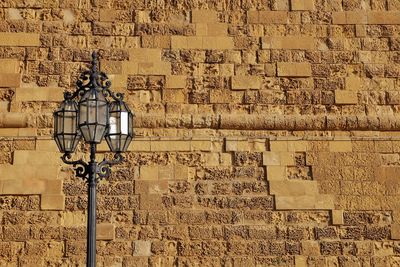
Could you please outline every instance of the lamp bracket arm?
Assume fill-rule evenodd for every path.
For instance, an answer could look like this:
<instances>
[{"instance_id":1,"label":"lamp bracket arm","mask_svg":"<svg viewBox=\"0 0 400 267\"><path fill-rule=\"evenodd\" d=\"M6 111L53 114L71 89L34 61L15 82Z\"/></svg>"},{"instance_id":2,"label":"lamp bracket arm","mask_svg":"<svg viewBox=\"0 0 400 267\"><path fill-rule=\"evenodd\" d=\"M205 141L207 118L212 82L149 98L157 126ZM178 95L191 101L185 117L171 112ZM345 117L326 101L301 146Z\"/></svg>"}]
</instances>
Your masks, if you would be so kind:
<instances>
[{"instance_id":1,"label":"lamp bracket arm","mask_svg":"<svg viewBox=\"0 0 400 267\"><path fill-rule=\"evenodd\" d=\"M111 172L111 166L121 163L124 159L124 157L120 154L122 153L116 153L115 155L114 153L114 158L111 160L107 160L105 159L98 164L97 174L98 174L99 179L108 178Z\"/></svg>"},{"instance_id":2,"label":"lamp bracket arm","mask_svg":"<svg viewBox=\"0 0 400 267\"><path fill-rule=\"evenodd\" d=\"M64 153L64 154L61 158L64 163L68 164L73 166L77 177L86 178L89 170L89 165L85 162L82 159L73 161L71 160L72 156L70 153Z\"/></svg>"}]
</instances>

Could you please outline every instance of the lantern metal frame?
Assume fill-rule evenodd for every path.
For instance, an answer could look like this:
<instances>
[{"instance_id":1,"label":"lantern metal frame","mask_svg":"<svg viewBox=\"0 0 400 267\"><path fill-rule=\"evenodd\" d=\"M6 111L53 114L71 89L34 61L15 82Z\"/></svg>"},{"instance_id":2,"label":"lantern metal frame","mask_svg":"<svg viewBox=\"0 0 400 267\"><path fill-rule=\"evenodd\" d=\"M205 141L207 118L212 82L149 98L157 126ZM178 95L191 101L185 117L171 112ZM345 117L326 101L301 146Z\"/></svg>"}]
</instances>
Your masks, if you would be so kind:
<instances>
[{"instance_id":1,"label":"lantern metal frame","mask_svg":"<svg viewBox=\"0 0 400 267\"><path fill-rule=\"evenodd\" d=\"M87 259L86 257L87 266L96 267L96 188L97 182L101 179L109 177L111 173L111 166L122 162L124 158L121 154L122 150L116 151L111 151L115 153L113 159L109 160L105 158L100 162L96 162L96 157L97 145L107 135L109 126L109 102L107 98L109 98L120 103L127 107L124 101L124 95L121 93L115 93L110 90L111 84L107 76L104 72L99 72L97 67L98 63L97 53L93 51L92 55L91 68L81 73L76 84L78 89L74 92L64 92L64 103L71 101L80 104L80 99L91 90L96 90L96 93L103 94L106 101L107 108L106 117L106 126L102 137L99 142L93 141L84 141L90 144L90 161L86 162L82 159L76 160L72 160L71 149L67 151L56 141L60 151L65 153L61 158L65 164L72 165L75 171L75 175L85 180L88 185L88 209L87 232ZM79 106L78 106L76 122L77 122L77 135L80 135L80 139L84 139L80 130L79 117ZM131 127L132 137L129 143L133 138L133 125L128 125ZM56 138L58 133L54 132L54 138ZM55 117L59 110L53 113ZM128 109L130 114L134 115Z\"/></svg>"}]
</instances>

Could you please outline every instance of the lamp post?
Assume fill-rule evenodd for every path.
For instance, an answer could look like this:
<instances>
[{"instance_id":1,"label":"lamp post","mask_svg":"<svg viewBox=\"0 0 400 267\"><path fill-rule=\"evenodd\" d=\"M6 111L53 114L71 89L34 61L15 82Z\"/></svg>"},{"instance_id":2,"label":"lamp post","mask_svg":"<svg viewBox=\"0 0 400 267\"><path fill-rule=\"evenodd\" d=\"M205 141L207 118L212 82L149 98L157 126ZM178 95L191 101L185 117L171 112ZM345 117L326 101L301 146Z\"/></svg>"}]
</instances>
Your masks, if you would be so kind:
<instances>
[{"instance_id":1,"label":"lamp post","mask_svg":"<svg viewBox=\"0 0 400 267\"><path fill-rule=\"evenodd\" d=\"M64 92L64 100L59 109L54 112L54 138L61 153L65 153L61 158L64 163L73 165L77 177L81 177L88 182L88 209L87 232L87 266L93 267L96 266L96 186L98 179L107 178L110 174L110 167L115 164L122 162L123 157L120 153L126 151L133 137L133 114L123 100L123 94L119 93L113 93L110 89L111 83L105 73L99 72L97 67L98 63L96 52L93 52L91 69L82 73L77 82L77 89L74 93ZM90 144L90 161L87 163L82 160L71 161L71 153L73 153L82 137L85 143ZM96 145L102 141L104 136L111 151L115 153L113 160L104 160L98 163L96 160Z\"/></svg>"}]
</instances>

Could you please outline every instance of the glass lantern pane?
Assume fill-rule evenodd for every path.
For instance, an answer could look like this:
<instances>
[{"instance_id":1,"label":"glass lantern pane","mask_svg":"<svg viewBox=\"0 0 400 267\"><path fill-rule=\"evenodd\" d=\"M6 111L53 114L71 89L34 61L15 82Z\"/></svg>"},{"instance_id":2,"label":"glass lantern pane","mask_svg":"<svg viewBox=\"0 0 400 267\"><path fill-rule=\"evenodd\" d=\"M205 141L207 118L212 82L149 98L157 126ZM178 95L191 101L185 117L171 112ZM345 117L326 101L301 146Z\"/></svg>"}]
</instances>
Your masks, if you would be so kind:
<instances>
[{"instance_id":1,"label":"glass lantern pane","mask_svg":"<svg viewBox=\"0 0 400 267\"><path fill-rule=\"evenodd\" d=\"M129 123L128 112L121 112L120 114L121 118L120 120L121 134L125 134L128 135L129 133L128 131L129 127Z\"/></svg>"},{"instance_id":2,"label":"glass lantern pane","mask_svg":"<svg viewBox=\"0 0 400 267\"><path fill-rule=\"evenodd\" d=\"M87 115L88 111L87 106L87 102L83 102L79 104L79 124L82 124L87 122Z\"/></svg>"},{"instance_id":3,"label":"glass lantern pane","mask_svg":"<svg viewBox=\"0 0 400 267\"><path fill-rule=\"evenodd\" d=\"M65 112L64 125L64 133L75 133L75 131L76 119L75 114L71 114L71 112Z\"/></svg>"},{"instance_id":4,"label":"glass lantern pane","mask_svg":"<svg viewBox=\"0 0 400 267\"><path fill-rule=\"evenodd\" d=\"M115 116L114 114L110 116L109 121L109 134L116 134L117 132L118 120ZM110 136L113 138L116 136L112 135Z\"/></svg>"},{"instance_id":5,"label":"glass lantern pane","mask_svg":"<svg viewBox=\"0 0 400 267\"><path fill-rule=\"evenodd\" d=\"M108 107L106 102L98 102L97 118L97 122L100 124L106 125L108 117Z\"/></svg>"},{"instance_id":6,"label":"glass lantern pane","mask_svg":"<svg viewBox=\"0 0 400 267\"><path fill-rule=\"evenodd\" d=\"M87 119L87 123L96 123L97 121L97 108L96 101L88 101Z\"/></svg>"},{"instance_id":7,"label":"glass lantern pane","mask_svg":"<svg viewBox=\"0 0 400 267\"><path fill-rule=\"evenodd\" d=\"M80 127L81 132L85 140L87 141L91 140L91 134L90 136L89 126L85 125L84 125Z\"/></svg>"},{"instance_id":8,"label":"glass lantern pane","mask_svg":"<svg viewBox=\"0 0 400 267\"><path fill-rule=\"evenodd\" d=\"M105 133L106 127L101 125L96 125L97 127L95 128L94 135L94 142L101 142L101 141L103 138Z\"/></svg>"}]
</instances>

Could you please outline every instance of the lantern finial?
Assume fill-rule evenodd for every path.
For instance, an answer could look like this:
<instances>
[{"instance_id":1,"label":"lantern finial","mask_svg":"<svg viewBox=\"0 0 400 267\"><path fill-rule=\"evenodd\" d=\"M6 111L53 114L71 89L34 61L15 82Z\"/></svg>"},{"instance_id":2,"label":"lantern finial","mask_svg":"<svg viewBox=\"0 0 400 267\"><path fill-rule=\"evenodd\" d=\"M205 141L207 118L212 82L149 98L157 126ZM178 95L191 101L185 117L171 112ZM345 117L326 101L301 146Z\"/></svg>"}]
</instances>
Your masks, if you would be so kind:
<instances>
[{"instance_id":1,"label":"lantern finial","mask_svg":"<svg viewBox=\"0 0 400 267\"><path fill-rule=\"evenodd\" d=\"M98 70L97 71L98 60L98 56L96 51L93 51L92 54L92 62L91 60L92 66L92 73L96 73Z\"/></svg>"}]
</instances>

